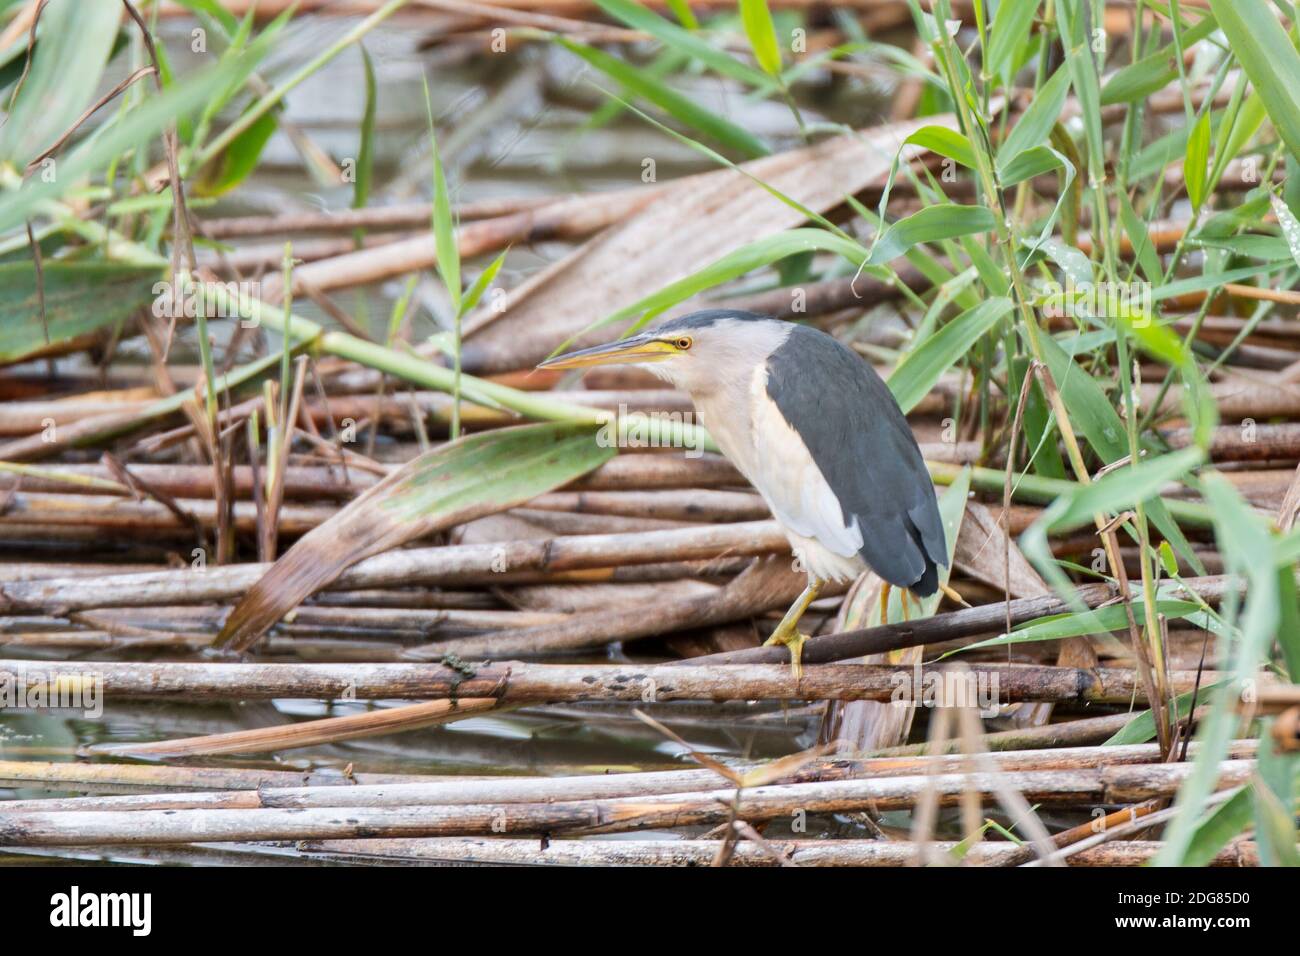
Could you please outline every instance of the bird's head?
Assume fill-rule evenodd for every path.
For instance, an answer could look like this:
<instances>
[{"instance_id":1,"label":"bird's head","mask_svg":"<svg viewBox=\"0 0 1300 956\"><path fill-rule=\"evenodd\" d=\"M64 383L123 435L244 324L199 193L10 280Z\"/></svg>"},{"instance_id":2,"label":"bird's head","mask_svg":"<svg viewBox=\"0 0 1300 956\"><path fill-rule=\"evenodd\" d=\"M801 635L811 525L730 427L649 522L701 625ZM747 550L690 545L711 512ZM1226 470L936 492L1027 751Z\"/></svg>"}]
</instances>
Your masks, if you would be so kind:
<instances>
[{"instance_id":1,"label":"bird's head","mask_svg":"<svg viewBox=\"0 0 1300 956\"><path fill-rule=\"evenodd\" d=\"M630 364L640 367L694 394L709 390L721 379L748 374L756 364L765 360L772 350L788 333L789 323L753 313L734 310L707 310L672 319L612 343L562 354L539 364L541 369L566 369L618 364Z\"/></svg>"}]
</instances>

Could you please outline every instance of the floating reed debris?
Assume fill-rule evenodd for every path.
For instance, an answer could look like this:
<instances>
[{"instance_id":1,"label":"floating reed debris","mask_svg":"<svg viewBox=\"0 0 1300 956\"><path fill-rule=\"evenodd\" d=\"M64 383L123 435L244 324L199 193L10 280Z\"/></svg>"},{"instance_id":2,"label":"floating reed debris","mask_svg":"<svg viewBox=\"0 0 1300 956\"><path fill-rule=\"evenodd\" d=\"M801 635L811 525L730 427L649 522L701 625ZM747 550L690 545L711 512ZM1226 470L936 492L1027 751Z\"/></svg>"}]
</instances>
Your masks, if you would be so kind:
<instances>
[{"instance_id":1,"label":"floating reed debris","mask_svg":"<svg viewBox=\"0 0 1300 956\"><path fill-rule=\"evenodd\" d=\"M25 662L0 660L0 679L34 693L38 681L52 688L92 678L107 697L180 698L190 700L279 698L370 699L490 698L503 701L560 700L786 700L809 699L879 700L906 699L925 705L921 695L932 695L929 705L951 705L967 684L992 698L980 706L1029 700L1111 703L1145 702L1132 669L1090 669L1022 664L844 665L809 667L796 677L788 667L757 664L715 666L530 664L525 662L481 663L456 659L453 664L344 664ZM1211 684L1221 676L1213 672L1170 672L1171 685L1180 693L1192 690L1200 679Z\"/></svg>"},{"instance_id":2,"label":"floating reed debris","mask_svg":"<svg viewBox=\"0 0 1300 956\"><path fill-rule=\"evenodd\" d=\"M369 859L384 861L415 861L431 864L469 864L591 866L715 866L718 848L715 840L555 840L540 848L536 840L504 839L434 838L426 839L333 840L303 841L302 851L345 862ZM741 840L732 849L729 866L898 867L924 863L916 848L908 844L857 840L765 840L762 846ZM1067 864L1076 867L1131 867L1147 865L1161 848L1159 841L1133 841L1099 846L1070 856ZM979 843L972 846L942 841L929 844L929 852L955 864L997 867L1013 857L1018 848L1008 843ZM1259 866L1258 847L1251 841L1237 841L1217 853L1206 865L1221 867Z\"/></svg>"},{"instance_id":3,"label":"floating reed debris","mask_svg":"<svg viewBox=\"0 0 1300 956\"><path fill-rule=\"evenodd\" d=\"M0 824L0 846L92 845L96 843L141 843L212 842L486 834L611 833L671 826L717 825L735 816L757 822L800 813L834 813L911 808L924 793L948 806L970 791L989 799L998 787L1011 787L1031 801L1049 805L1134 803L1175 793L1191 769L1188 765L1146 765L1072 771L1033 771L998 774L936 774L868 780L764 786L741 791L716 790L619 798L532 803L445 804L391 808L349 805L343 814L332 808L170 809L163 813L110 810L19 811L6 814ZM1235 786L1248 780L1253 768L1250 762L1232 761L1223 764L1218 785Z\"/></svg>"}]
</instances>

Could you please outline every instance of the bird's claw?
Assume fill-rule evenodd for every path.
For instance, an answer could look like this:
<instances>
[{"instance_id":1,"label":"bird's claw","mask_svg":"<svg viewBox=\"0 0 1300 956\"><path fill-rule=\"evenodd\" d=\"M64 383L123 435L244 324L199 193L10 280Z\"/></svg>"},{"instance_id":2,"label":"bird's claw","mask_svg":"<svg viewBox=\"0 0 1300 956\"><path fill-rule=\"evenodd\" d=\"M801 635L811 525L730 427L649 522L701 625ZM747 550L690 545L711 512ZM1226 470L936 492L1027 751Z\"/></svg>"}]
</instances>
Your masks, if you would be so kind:
<instances>
[{"instance_id":1,"label":"bird's claw","mask_svg":"<svg viewBox=\"0 0 1300 956\"><path fill-rule=\"evenodd\" d=\"M772 634L764 644L764 646L774 646L781 645L786 647L790 654L792 675L795 680L799 680L802 675L802 665L801 661L803 647L807 640L808 636L794 629L790 634L783 634L778 631Z\"/></svg>"}]
</instances>

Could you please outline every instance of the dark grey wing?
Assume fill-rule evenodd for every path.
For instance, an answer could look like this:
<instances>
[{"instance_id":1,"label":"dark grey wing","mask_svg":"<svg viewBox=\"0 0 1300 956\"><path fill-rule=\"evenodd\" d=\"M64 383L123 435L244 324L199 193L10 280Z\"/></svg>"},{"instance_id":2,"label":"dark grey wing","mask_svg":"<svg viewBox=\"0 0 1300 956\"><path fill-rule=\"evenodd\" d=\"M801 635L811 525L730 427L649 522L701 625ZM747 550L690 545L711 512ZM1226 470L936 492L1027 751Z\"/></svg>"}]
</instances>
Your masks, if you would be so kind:
<instances>
[{"instance_id":1,"label":"dark grey wing","mask_svg":"<svg viewBox=\"0 0 1300 956\"><path fill-rule=\"evenodd\" d=\"M937 566L948 564L945 536L932 483L911 429L888 387L868 363L826 333L804 326L796 326L784 343L767 358L767 393L791 427L799 434L842 509L846 526L856 517L863 541L859 554L874 571L891 584L907 587L923 597L937 591Z\"/></svg>"}]
</instances>

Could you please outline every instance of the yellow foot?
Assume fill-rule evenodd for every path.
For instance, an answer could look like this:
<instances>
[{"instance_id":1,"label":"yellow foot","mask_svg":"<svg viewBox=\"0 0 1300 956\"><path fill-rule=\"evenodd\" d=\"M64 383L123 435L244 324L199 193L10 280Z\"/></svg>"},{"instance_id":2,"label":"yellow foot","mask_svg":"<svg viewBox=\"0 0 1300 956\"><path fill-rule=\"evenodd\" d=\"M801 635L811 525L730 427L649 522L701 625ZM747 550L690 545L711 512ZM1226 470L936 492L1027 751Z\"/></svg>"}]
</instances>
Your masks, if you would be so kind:
<instances>
[{"instance_id":1,"label":"yellow foot","mask_svg":"<svg viewBox=\"0 0 1300 956\"><path fill-rule=\"evenodd\" d=\"M946 584L941 583L939 587L943 594L948 597L956 603L963 607L968 608L972 606L967 602L953 589Z\"/></svg>"},{"instance_id":2,"label":"yellow foot","mask_svg":"<svg viewBox=\"0 0 1300 956\"><path fill-rule=\"evenodd\" d=\"M799 631L795 630L788 634L783 634L778 628L764 644L764 646L772 646L783 645L788 649L791 659L791 669L793 677L797 680L802 676L802 667L801 660L803 647L808 637Z\"/></svg>"}]
</instances>

